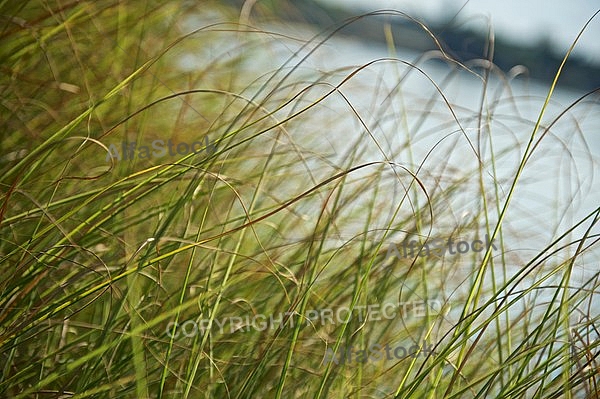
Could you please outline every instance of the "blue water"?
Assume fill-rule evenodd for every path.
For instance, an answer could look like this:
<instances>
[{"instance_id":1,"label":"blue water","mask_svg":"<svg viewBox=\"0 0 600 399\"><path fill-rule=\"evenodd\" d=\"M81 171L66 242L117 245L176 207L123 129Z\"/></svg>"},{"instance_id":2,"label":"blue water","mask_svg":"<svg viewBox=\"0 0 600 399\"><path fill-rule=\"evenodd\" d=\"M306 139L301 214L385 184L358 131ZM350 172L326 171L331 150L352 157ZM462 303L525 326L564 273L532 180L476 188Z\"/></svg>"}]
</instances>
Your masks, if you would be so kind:
<instances>
[{"instance_id":1,"label":"blue water","mask_svg":"<svg viewBox=\"0 0 600 399\"><path fill-rule=\"evenodd\" d=\"M303 42L278 36L259 35L249 54L259 50L261 57L251 56L247 68L264 82L277 70L276 82L291 73L285 82L296 84L277 91L267 108L282 104L276 97L287 98L302 91L304 98L295 102L295 111L318 100L339 84L338 90L310 110L301 130L290 130L290 138L307 154L316 155L305 163L323 178L331 176L325 166L331 164L345 169L348 151L358 148L353 165L371 162L392 162L398 166L388 168L388 185L379 191L376 206L381 208L380 219L373 220L373 229L385 227L392 210L413 179L402 168L415 173L426 189L445 202L437 206L434 225L425 227L423 232L439 238L449 231L473 233L472 219L478 220L480 236L486 234L486 223L480 210L482 193L478 169L481 165L491 228L497 223L499 208L504 205L549 90L548 86L522 78L510 78L504 73L493 73L485 87L482 68L475 63L470 64L471 72L439 60L439 53L419 54L397 49L394 54L383 45L369 45L342 38L332 38L309 55L318 46L313 43L301 50ZM600 157L600 107L597 96L584 101L565 114L546 132L546 128L583 93L561 88L560 83L551 98L533 142L536 147L527 162L502 223L504 244L503 250L492 254L499 264L507 264L507 276L514 275L554 240L600 205L599 163ZM453 259L453 269L439 274L431 286L440 284L460 298L473 273L473 258ZM578 287L599 270L600 252L597 245L576 259L571 284ZM576 245L549 257L538 270L538 277L574 254ZM305 40L318 32L289 24L284 27L273 25L272 30ZM215 52L225 53L229 47L234 54L248 44L241 39L215 44ZM341 245L364 227L361 223L348 227L332 245ZM589 222L559 242L565 245L581 237ZM184 69L193 68L201 56L187 54L183 64ZM375 169L366 169L352 174L353 178L368 177ZM457 319L462 303L458 303L447 317ZM261 85L256 83L243 94L249 98ZM460 179L460 191L444 194ZM519 286L526 290L534 280L533 275ZM529 306L526 302L514 307L514 315ZM422 207L427 197L421 192L415 198ZM539 295L538 301L549 299L549 291ZM563 274L559 273L543 284L549 285ZM282 119L292 111L287 109L276 116ZM317 82L314 76L319 74L326 77ZM298 173L306 173L300 164ZM591 234L600 233L596 226ZM504 280L499 270L497 279ZM372 197L365 193L365 202Z\"/></svg>"}]
</instances>

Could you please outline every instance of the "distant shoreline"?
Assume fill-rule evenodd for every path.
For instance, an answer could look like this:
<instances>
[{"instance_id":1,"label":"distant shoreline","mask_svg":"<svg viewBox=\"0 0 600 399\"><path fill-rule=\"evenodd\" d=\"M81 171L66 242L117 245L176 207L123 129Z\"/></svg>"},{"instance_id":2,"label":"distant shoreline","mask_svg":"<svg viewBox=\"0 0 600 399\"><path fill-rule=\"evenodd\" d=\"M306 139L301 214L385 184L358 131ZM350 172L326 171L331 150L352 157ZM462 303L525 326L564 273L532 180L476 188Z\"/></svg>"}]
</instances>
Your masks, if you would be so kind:
<instances>
[{"instance_id":1,"label":"distant shoreline","mask_svg":"<svg viewBox=\"0 0 600 399\"><path fill-rule=\"evenodd\" d=\"M358 19L347 25L336 34L353 38L368 43L386 43L384 24L390 24L395 46L420 52L439 49L431 37L418 25L400 16L384 15L373 15L368 17ZM524 66L527 70L526 77L548 84L552 83L564 56L553 49L550 43L544 41L525 46L518 45L496 36L494 42L493 63L506 73L516 66ZM342 22L362 14L343 9L327 6L312 0L296 0L292 2L283 1L271 10L278 17L285 21L304 23L325 31L340 26ZM481 32L467 30L454 26L428 23L427 26L438 40L447 54L460 62L485 58L488 40ZM584 91L591 91L600 87L600 65L593 65L581 58L571 55L559 78L558 86ZM240 7L245 3L241 0L225 0Z\"/></svg>"}]
</instances>

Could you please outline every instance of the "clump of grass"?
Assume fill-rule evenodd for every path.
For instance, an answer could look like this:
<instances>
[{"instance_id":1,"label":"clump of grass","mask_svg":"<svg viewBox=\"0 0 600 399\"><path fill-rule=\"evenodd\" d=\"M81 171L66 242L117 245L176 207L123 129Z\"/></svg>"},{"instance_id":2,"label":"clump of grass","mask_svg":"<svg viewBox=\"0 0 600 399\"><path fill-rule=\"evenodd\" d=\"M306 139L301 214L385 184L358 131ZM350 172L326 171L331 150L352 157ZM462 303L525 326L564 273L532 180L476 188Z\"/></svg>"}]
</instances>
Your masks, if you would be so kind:
<instances>
[{"instance_id":1,"label":"clump of grass","mask_svg":"<svg viewBox=\"0 0 600 399\"><path fill-rule=\"evenodd\" d=\"M462 65L441 51L406 61L395 56L394 42L389 42L389 57L320 71L310 63L335 51L335 28L310 40L254 27L247 8L238 24L238 10L210 2L205 5L218 24L206 20L187 2L107 3L70 3L62 6L27 2L20 6L3 5L2 60L2 136L0 228L1 232L0 341L3 370L0 391L7 397L426 397L592 397L597 391L597 272L599 208L569 211L594 185L580 176L580 168L598 165L591 150L583 148L598 95L591 92L567 107L552 104L552 89L546 99L513 95L513 81L495 68L491 59ZM385 257L389 246L411 239L459 238L480 239L488 234L500 249L455 256ZM328 349L367 348L374 344L417 345L429 342L435 347L429 356L343 364L323 361ZM208 136L216 152L107 161L110 146L133 142L148 145L155 140L189 143ZM539 170L540 152L557 158L556 189L569 192L553 199L551 217L521 211L519 199L546 170ZM435 301L444 308L400 309L392 319L359 316L359 310L370 305ZM472 107L454 101L465 73L475 79L480 90ZM351 319L341 323L307 317L308 311L343 308L353 311ZM532 224L542 219L548 226L531 251L519 246L535 228L517 223L525 217ZM183 335L176 323L213 323L212 328ZM271 316L269 328L257 328L244 321L259 315ZM432 58L449 64L440 77L428 70ZM214 325L228 318L242 318L241 323L221 331Z\"/></svg>"}]
</instances>

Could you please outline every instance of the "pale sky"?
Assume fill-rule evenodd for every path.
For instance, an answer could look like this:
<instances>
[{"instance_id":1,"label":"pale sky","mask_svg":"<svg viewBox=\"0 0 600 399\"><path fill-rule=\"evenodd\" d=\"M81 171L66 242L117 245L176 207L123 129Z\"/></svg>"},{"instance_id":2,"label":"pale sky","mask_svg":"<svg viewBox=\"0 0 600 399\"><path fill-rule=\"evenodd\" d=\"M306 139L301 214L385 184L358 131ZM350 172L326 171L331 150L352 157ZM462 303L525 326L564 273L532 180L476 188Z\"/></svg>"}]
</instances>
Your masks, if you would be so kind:
<instances>
[{"instance_id":1,"label":"pale sky","mask_svg":"<svg viewBox=\"0 0 600 399\"><path fill-rule=\"evenodd\" d=\"M497 35L517 42L521 41L530 42L547 35L562 53L567 50L579 31L593 14L600 9L600 2L596 0L469 0L400 0L319 0L320 2L349 7L359 7L367 11L378 9L396 9L413 15L436 20L449 15L453 16L465 4L460 16L460 21L471 19L474 24L483 28L487 24L485 19L489 17ZM590 58L600 65L600 14L594 18L581 38L575 52Z\"/></svg>"}]
</instances>

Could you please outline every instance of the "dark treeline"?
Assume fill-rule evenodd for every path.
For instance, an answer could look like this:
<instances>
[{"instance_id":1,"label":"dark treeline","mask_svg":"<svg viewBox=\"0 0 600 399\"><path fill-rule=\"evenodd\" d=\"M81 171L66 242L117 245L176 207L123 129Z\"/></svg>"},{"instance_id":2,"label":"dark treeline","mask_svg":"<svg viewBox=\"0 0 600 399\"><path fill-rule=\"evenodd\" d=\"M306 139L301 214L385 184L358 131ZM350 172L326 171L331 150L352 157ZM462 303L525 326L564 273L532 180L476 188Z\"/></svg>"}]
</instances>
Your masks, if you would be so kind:
<instances>
[{"instance_id":1,"label":"dark treeline","mask_svg":"<svg viewBox=\"0 0 600 399\"><path fill-rule=\"evenodd\" d=\"M494 43L493 62L505 72L518 65L526 66L528 77L547 83L551 83L564 56L565 49L554 49L547 40L527 45L514 44L496 35ZM396 46L418 51L425 51L437 49L436 44L421 27L405 18L392 15L378 15L359 19L341 29L339 33L367 42L376 42L385 43L383 25L388 22L392 27L393 37ZM346 9L329 7L311 0L277 1L272 0L257 3L253 11L261 13L261 7L268 8L268 12L284 20L305 23L324 29L329 29L359 14ZM436 36L445 51L452 57L462 62L480 58L488 58L489 39L487 34L447 23L437 25L426 23L431 32ZM583 59L571 55L559 81L559 85L587 91L600 87L600 66L592 65ZM227 0L240 6L245 2L240 0Z\"/></svg>"}]
</instances>

